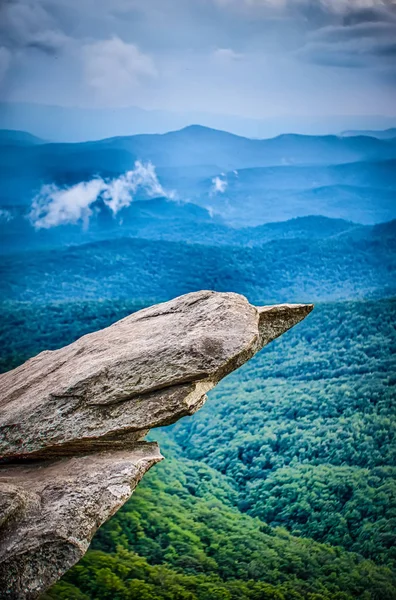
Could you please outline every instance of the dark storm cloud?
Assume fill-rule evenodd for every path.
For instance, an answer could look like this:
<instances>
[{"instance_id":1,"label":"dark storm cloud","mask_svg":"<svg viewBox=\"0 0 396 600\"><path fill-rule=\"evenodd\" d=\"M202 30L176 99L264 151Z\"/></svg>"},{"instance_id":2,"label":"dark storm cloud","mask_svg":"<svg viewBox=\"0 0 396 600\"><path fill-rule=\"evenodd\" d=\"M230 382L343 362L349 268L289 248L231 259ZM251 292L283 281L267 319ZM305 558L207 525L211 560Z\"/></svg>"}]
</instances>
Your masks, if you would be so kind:
<instances>
[{"instance_id":1,"label":"dark storm cloud","mask_svg":"<svg viewBox=\"0 0 396 600\"><path fill-rule=\"evenodd\" d=\"M396 15L394 3L388 3L364 9L350 6L345 15L341 15L339 22L311 31L307 38L306 45L297 52L298 58L326 66L353 68L352 67L378 69L383 72L384 68L393 66L387 63L393 59L395 54L396 26Z\"/></svg>"},{"instance_id":2,"label":"dark storm cloud","mask_svg":"<svg viewBox=\"0 0 396 600\"><path fill-rule=\"evenodd\" d=\"M385 43L382 47L380 45L375 48L375 52L378 56L393 59L396 55L396 42Z\"/></svg>"},{"instance_id":3,"label":"dark storm cloud","mask_svg":"<svg viewBox=\"0 0 396 600\"><path fill-rule=\"evenodd\" d=\"M277 43L281 50L308 46L300 55L317 62L311 48L320 43L321 54L335 52L335 62L339 63L340 51L332 46L349 38L378 38L379 55L387 55L381 37L388 34L378 26L390 26L389 36L394 35L396 26L396 6L394 0L166 0L112 0L6 0L0 5L0 35L1 45L13 51L23 48L33 48L49 54L58 52L71 41L90 41L110 39L116 35L124 41L144 46L148 52L163 48L179 50L183 48L199 51L209 48L230 48L237 52L251 47L257 50L272 48ZM363 40L362 47L367 49L367 43ZM377 54L373 43L373 54ZM326 62L331 63L331 57Z\"/></svg>"},{"instance_id":4,"label":"dark storm cloud","mask_svg":"<svg viewBox=\"0 0 396 600\"><path fill-rule=\"evenodd\" d=\"M396 9L393 3L389 2L381 6L377 6L370 8L350 9L345 16L343 20L346 26L351 26L363 23L390 22L396 22Z\"/></svg>"},{"instance_id":5,"label":"dark storm cloud","mask_svg":"<svg viewBox=\"0 0 396 600\"><path fill-rule=\"evenodd\" d=\"M17 50L21 48L33 46L46 52L51 52L57 49L65 43L66 37L58 26L57 21L51 16L40 2L27 2L15 0L6 0L1 3L0 8L0 37L2 44L12 50Z\"/></svg>"}]
</instances>

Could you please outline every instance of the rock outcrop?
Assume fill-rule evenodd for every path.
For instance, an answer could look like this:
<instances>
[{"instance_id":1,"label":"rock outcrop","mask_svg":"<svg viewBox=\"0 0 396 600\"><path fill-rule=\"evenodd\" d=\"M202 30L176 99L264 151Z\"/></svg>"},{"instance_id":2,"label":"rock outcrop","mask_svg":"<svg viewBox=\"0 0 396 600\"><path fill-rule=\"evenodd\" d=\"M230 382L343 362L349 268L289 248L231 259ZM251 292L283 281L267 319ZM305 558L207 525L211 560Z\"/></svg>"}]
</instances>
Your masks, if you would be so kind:
<instances>
[{"instance_id":1,"label":"rock outcrop","mask_svg":"<svg viewBox=\"0 0 396 600\"><path fill-rule=\"evenodd\" d=\"M105 329L85 336L61 350L43 352L12 371L0 376L0 567L0 588L5 599L34 599L53 583L84 554L96 529L126 501L145 472L162 458L156 445L141 441L151 428L171 424L181 417L192 414L204 404L207 393L219 380L251 358L258 350L300 321L312 310L312 305L284 305L254 308L242 295L204 291L187 295L133 314Z\"/></svg>"},{"instance_id":2,"label":"rock outcrop","mask_svg":"<svg viewBox=\"0 0 396 600\"><path fill-rule=\"evenodd\" d=\"M3 466L0 473L1 531L0 554L0 598L36 598L71 566L77 562L86 551L95 530L116 511L129 497L145 472L162 458L157 445L141 442L131 449L88 454L82 456Z\"/></svg>"}]
</instances>

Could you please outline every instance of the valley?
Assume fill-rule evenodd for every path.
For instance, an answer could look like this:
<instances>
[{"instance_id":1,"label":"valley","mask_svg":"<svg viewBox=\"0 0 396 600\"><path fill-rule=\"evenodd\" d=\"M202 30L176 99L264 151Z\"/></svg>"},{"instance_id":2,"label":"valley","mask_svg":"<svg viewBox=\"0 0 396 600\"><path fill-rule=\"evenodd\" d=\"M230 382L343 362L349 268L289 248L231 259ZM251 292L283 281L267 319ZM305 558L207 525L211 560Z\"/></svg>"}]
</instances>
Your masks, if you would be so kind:
<instances>
[{"instance_id":1,"label":"valley","mask_svg":"<svg viewBox=\"0 0 396 600\"><path fill-rule=\"evenodd\" d=\"M282 136L267 140L253 140L194 125L165 135L138 135L77 144L50 144L26 133L4 131L0 134L2 187L0 191L1 277L0 372L12 369L43 350L54 350L144 307L199 289L239 292L256 304L315 302L313 314L213 389L203 410L163 430L152 430L150 439L159 440L167 460L152 469L123 508L98 531L87 554L42 600L283 600L393 600L395 596L395 400L396 142L392 135ZM34 221L34 197L41 193L38 215ZM130 181L123 173L136 168ZM87 194L98 183L99 193Z\"/></svg>"}]
</instances>

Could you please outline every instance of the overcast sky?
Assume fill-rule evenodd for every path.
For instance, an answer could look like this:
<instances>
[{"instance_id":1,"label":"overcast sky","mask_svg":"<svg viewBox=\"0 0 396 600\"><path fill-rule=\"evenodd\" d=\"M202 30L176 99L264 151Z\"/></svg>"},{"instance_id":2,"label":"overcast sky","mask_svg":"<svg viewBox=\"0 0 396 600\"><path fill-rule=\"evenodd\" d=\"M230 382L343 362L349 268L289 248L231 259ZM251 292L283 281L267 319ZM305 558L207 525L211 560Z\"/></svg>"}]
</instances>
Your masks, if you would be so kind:
<instances>
[{"instance_id":1,"label":"overcast sky","mask_svg":"<svg viewBox=\"0 0 396 600\"><path fill-rule=\"evenodd\" d=\"M2 100L89 107L139 106L144 108L233 114L257 118L280 115L396 114L396 0L0 0L0 84Z\"/></svg>"}]
</instances>

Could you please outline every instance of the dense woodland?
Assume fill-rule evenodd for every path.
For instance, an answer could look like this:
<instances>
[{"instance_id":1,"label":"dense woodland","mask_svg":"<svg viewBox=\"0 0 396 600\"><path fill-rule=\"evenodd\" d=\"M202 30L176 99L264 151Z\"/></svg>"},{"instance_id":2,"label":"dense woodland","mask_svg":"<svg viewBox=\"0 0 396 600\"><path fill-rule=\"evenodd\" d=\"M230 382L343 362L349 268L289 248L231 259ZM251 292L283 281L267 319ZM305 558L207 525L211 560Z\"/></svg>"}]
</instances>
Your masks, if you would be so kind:
<instances>
[{"instance_id":1,"label":"dense woodland","mask_svg":"<svg viewBox=\"0 0 396 600\"><path fill-rule=\"evenodd\" d=\"M321 305L302 323L269 346L236 373L231 375L212 392L210 401L194 419L183 421L173 427L172 433L190 458L201 460L232 478L240 492L239 505L241 509L261 518L270 524L285 526L293 533L353 550L384 564L393 564L396 558L396 490L395 397L396 301L384 301Z\"/></svg>"},{"instance_id":2,"label":"dense woodland","mask_svg":"<svg viewBox=\"0 0 396 600\"><path fill-rule=\"evenodd\" d=\"M98 531L86 556L43 596L45 600L396 600L396 446L395 439L396 329L396 270L395 171L396 138L285 135L269 140L252 140L197 126L164 135L118 137L85 144L49 144L24 132L0 132L0 255L0 373L13 368L42 350L58 348L148 305L199 289L240 292L256 305L286 302L318 302L310 316L213 389L205 406L195 415L149 436L159 441L166 459L148 473L124 507ZM153 163L165 198L153 198L144 185L130 195L130 204L114 215L100 195L89 206L90 219L72 218L64 223L62 209L50 228L37 229L31 218L32 200L44 182L64 188L98 176L113 179L132 168L136 159ZM223 188L218 194L212 185L220 175Z\"/></svg>"},{"instance_id":3,"label":"dense woodland","mask_svg":"<svg viewBox=\"0 0 396 600\"><path fill-rule=\"evenodd\" d=\"M128 503L98 532L88 553L42 600L85 600L89 599L108 600L328 600L348 600L352 598L386 600L394 598L396 582L390 570L342 549L291 536L284 528L273 529L261 521L240 513L235 507L235 493L232 481L201 463L184 458L178 448L166 441L166 437L156 434L167 460L151 470Z\"/></svg>"},{"instance_id":4,"label":"dense woodland","mask_svg":"<svg viewBox=\"0 0 396 600\"><path fill-rule=\"evenodd\" d=\"M0 372L13 368L42 350L58 348L148 305L198 289L241 292L257 305L284 302L319 302L312 314L213 390L205 407L198 413L150 436L159 440L166 460L148 473L129 502L97 533L87 554L42 600L396 600L396 446L395 442L396 324L395 278L396 221L370 226L394 217L394 159L395 143L325 137L317 155L317 139L286 136L270 142L275 159L263 154L260 143L191 127L178 134L153 139L121 138L91 145L45 145L33 140L2 153L0 171L7 173L2 191L0 321ZM131 165L146 143L146 156L155 162L162 185L199 204L142 198L114 218L98 199L89 227L71 224L37 232L27 218L32 194L43 178L64 185L88 180L94 173L114 178ZM225 194L211 195L212 177L224 170L228 186ZM279 159L289 154L298 157L297 163L279 167ZM185 152L194 139L199 154ZM198 161L203 157L216 167L206 167ZM341 164L328 165L327 154ZM182 156L183 176L177 166Z\"/></svg>"},{"instance_id":5,"label":"dense woodland","mask_svg":"<svg viewBox=\"0 0 396 600\"><path fill-rule=\"evenodd\" d=\"M388 296L395 293L394 272L396 268L396 247L395 222L387 224L387 235L373 236L370 230L366 236L317 239L280 239L268 242L258 248L199 245L190 243L133 239L117 239L58 249L8 255L2 258L0 266L1 287L0 299L46 303L65 300L134 299L138 302L154 299L165 300L192 291L202 289L231 290L244 294L253 302L274 303L278 302L331 300Z\"/></svg>"},{"instance_id":6,"label":"dense woodland","mask_svg":"<svg viewBox=\"0 0 396 600\"><path fill-rule=\"evenodd\" d=\"M389 299L318 305L305 321L280 338L213 390L205 408L162 432L152 431L151 438L159 440L167 460L151 469L129 502L98 532L86 557L44 597L48 600L123 600L253 600L396 599L395 561L396 531L394 372L396 300ZM46 306L8 302L2 306L4 318L0 332L0 341L4 350L1 370L11 368L42 349L59 347L88 332L105 326L142 306L138 301L105 301L97 302L58 302Z\"/></svg>"}]
</instances>

